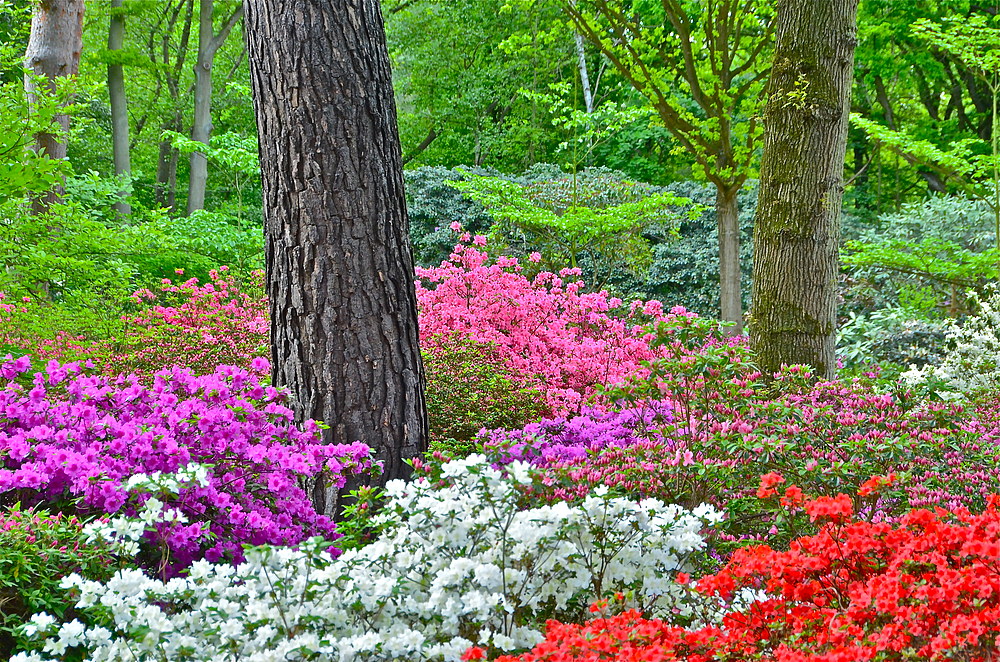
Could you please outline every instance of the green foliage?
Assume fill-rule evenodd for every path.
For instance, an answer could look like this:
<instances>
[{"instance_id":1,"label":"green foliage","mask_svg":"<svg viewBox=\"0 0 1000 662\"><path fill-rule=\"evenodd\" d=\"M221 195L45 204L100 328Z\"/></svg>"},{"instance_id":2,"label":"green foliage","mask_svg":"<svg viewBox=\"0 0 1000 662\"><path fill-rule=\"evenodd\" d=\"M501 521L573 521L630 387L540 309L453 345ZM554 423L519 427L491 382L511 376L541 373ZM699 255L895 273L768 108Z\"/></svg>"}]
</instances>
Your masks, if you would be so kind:
<instances>
[{"instance_id":1,"label":"green foliage","mask_svg":"<svg viewBox=\"0 0 1000 662\"><path fill-rule=\"evenodd\" d=\"M996 277L999 253L993 248L992 221L988 208L983 202L955 196L936 196L919 203L906 203L899 212L881 215L873 226L858 227L848 224L843 262L849 269L845 301L847 311L860 315L882 306L893 308L903 306L919 317L936 317L945 312L954 317L967 311L966 289L981 289L986 283Z\"/></svg>"},{"instance_id":2,"label":"green foliage","mask_svg":"<svg viewBox=\"0 0 1000 662\"><path fill-rule=\"evenodd\" d=\"M918 242L899 240L892 240L875 243L851 241L846 244L847 253L843 258L843 264L852 267L872 267L926 280L936 285L954 286L962 289L983 287L988 281L996 278L1000 251L993 249L982 252L971 251L953 242L932 238L925 238ZM958 301L951 301L954 312L958 312Z\"/></svg>"},{"instance_id":3,"label":"green foliage","mask_svg":"<svg viewBox=\"0 0 1000 662\"><path fill-rule=\"evenodd\" d=\"M694 162L696 175L737 190L751 174L762 129L758 119L765 98L764 83L773 31L774 4L753 0L735 5L724 3L665 2L661 3L630 0L566 0L561 3L577 30L607 57L621 76L644 96L662 124ZM720 37L732 33L732 39Z\"/></svg>"},{"instance_id":4,"label":"green foliage","mask_svg":"<svg viewBox=\"0 0 1000 662\"><path fill-rule=\"evenodd\" d=\"M863 370L870 370L875 363L883 370L879 378L885 380L896 380L901 372L911 366L938 365L946 352L946 338L947 324L942 321L922 319L921 311L902 307L880 309L867 313L850 313L847 320L841 324L838 330L838 356L848 374Z\"/></svg>"},{"instance_id":5,"label":"green foliage","mask_svg":"<svg viewBox=\"0 0 1000 662\"><path fill-rule=\"evenodd\" d=\"M432 339L422 351L427 378L426 399L430 431L430 450L445 452L455 457L464 457L477 450L476 438L481 429L517 428L535 420L548 412L543 395L530 387L508 367L493 345L456 335Z\"/></svg>"},{"instance_id":6,"label":"green foliage","mask_svg":"<svg viewBox=\"0 0 1000 662\"><path fill-rule=\"evenodd\" d=\"M634 273L641 273L651 261L650 245L642 234L656 223L661 232L670 232L678 222L676 208L689 202L669 192L649 193L648 188L619 178L608 172L591 173L586 176L572 176L525 186L507 180L470 175L451 184L491 212L505 235L518 237L523 245L535 247L542 255L542 266L554 272L567 267L577 268L583 253L590 253L593 264L605 264L608 272L620 263ZM609 278L605 276L594 281L594 287L600 290ZM688 216L696 216L699 210L692 210Z\"/></svg>"},{"instance_id":7,"label":"green foliage","mask_svg":"<svg viewBox=\"0 0 1000 662\"><path fill-rule=\"evenodd\" d=\"M561 138L554 131L544 105L518 93L522 88L541 93L550 83L572 79L574 68L572 31L567 30L557 4L537 2L523 3L516 8L482 0L388 0L384 3L388 44L394 67L394 80L399 100L399 124L404 157L419 164L449 166L464 163L516 171L538 161L550 160ZM417 148L430 137L430 141L422 151Z\"/></svg>"},{"instance_id":8,"label":"green foliage","mask_svg":"<svg viewBox=\"0 0 1000 662\"><path fill-rule=\"evenodd\" d=\"M165 219L164 231L170 242L183 252L200 257L202 261L187 259L186 265L205 266L199 269L186 269L192 276L200 276L201 270L219 265L229 265L244 271L263 269L263 230L258 226L244 227L233 224L233 217L223 213L199 210L188 216Z\"/></svg>"},{"instance_id":9,"label":"green foliage","mask_svg":"<svg viewBox=\"0 0 1000 662\"><path fill-rule=\"evenodd\" d=\"M713 187L695 182L680 182L664 187L677 195L691 200L691 205L679 211L682 219L676 240L657 244L653 247L653 260L645 278L635 280L624 278L613 282L620 291L635 293L640 298L656 298L672 305L681 305L702 315L713 316L717 314L719 303L718 233L714 203L716 193ZM743 188L739 197L739 214L743 301L744 307L749 304L750 284L750 268L752 264L752 230L757 198L757 186L752 183ZM697 209L700 213L693 218L687 213Z\"/></svg>"},{"instance_id":10,"label":"green foliage","mask_svg":"<svg viewBox=\"0 0 1000 662\"><path fill-rule=\"evenodd\" d=\"M37 96L29 106L22 81L0 82L0 204L19 199L29 194L44 192L53 187L68 170L68 163L54 160L31 149L37 133L63 134L62 128L55 120L57 115L67 110L65 106L72 91L72 81L61 79L53 91L47 92L49 83L40 79L36 84Z\"/></svg>"},{"instance_id":11,"label":"green foliage","mask_svg":"<svg viewBox=\"0 0 1000 662\"><path fill-rule=\"evenodd\" d=\"M457 221L466 231L475 234L487 234L493 224L493 217L479 204L472 201L451 185L450 181L461 181L468 175L517 178L492 170L463 167L451 169L438 166L425 166L404 172L408 214L410 223L410 238L412 242L415 264L426 267L437 266L449 256L455 246L455 235L449 226Z\"/></svg>"},{"instance_id":12,"label":"green foliage","mask_svg":"<svg viewBox=\"0 0 1000 662\"><path fill-rule=\"evenodd\" d=\"M66 589L60 587L61 579L75 572L91 580L105 581L113 575L115 568L112 551L97 543L86 542L82 523L75 517L30 510L23 511L16 507L0 515L0 656L9 657L14 651L24 648L29 640L18 629L34 614L47 612L66 622L78 616L71 606L74 602ZM71 656L67 660L78 659Z\"/></svg>"}]
</instances>

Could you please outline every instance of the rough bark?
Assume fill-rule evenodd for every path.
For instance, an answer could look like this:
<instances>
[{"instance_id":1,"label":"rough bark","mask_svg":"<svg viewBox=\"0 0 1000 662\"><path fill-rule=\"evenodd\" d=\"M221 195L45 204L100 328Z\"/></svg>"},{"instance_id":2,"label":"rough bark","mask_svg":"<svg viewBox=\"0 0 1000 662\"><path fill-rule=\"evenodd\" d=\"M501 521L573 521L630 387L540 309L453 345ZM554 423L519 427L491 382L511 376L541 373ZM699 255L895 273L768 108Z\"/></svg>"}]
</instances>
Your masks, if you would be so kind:
<instances>
[{"instance_id":1,"label":"rough bark","mask_svg":"<svg viewBox=\"0 0 1000 662\"><path fill-rule=\"evenodd\" d=\"M422 364L419 352L414 275L403 186L401 152L383 23L378 0L247 0L246 33L261 156L274 384L290 388L298 417L320 419L329 425L327 440L334 442L362 441L374 448L385 469L378 483L409 474L405 460L425 451L427 434ZM319 489L314 499L328 513L332 506Z\"/></svg>"},{"instance_id":2,"label":"rough bark","mask_svg":"<svg viewBox=\"0 0 1000 662\"><path fill-rule=\"evenodd\" d=\"M211 110L212 88L212 71L215 55L237 22L242 18L244 9L242 5L226 20L218 35L215 34L213 24L213 8L214 0L200 0L199 11L199 46L195 71L194 96L194 117L191 136L193 140L209 145L212 129ZM187 214L204 208L208 176L208 164L206 155L201 152L193 152L190 157L190 169Z\"/></svg>"},{"instance_id":3,"label":"rough bark","mask_svg":"<svg viewBox=\"0 0 1000 662\"><path fill-rule=\"evenodd\" d=\"M37 76L44 80L49 92L55 89L60 78L72 76L78 73L82 46L84 0L43 0L35 6L29 39L25 55L25 88L29 103L34 103L39 93ZM69 114L60 114L54 118L62 129L61 134L40 133L35 136L35 149L53 159L65 159L67 151L65 134L68 130L70 121ZM42 213L57 201L62 189L58 187L46 195L39 198L33 203L33 212Z\"/></svg>"},{"instance_id":4,"label":"rough bark","mask_svg":"<svg viewBox=\"0 0 1000 662\"><path fill-rule=\"evenodd\" d=\"M124 79L124 69L122 63L112 60L108 67L108 85L110 104L114 169L117 176L126 175L131 173L128 110ZM111 0L111 12L108 41L108 51L112 54L123 49L125 25L125 17L122 12L123 0ZM116 212L123 217L131 214L130 204L123 199L115 204Z\"/></svg>"},{"instance_id":5,"label":"rough bark","mask_svg":"<svg viewBox=\"0 0 1000 662\"><path fill-rule=\"evenodd\" d=\"M819 376L832 377L836 369L835 342L839 234L850 95L852 81L858 0L779 0L777 42L765 113L766 128L754 238L755 243L751 339L761 369L774 372L784 364L810 364Z\"/></svg>"},{"instance_id":6,"label":"rough bark","mask_svg":"<svg viewBox=\"0 0 1000 662\"><path fill-rule=\"evenodd\" d=\"M727 335L739 335L743 333L743 321L740 260L740 229L739 225L738 188L730 189L717 185L716 210L719 242L720 278L720 315L721 319L734 325L726 329Z\"/></svg>"}]
</instances>

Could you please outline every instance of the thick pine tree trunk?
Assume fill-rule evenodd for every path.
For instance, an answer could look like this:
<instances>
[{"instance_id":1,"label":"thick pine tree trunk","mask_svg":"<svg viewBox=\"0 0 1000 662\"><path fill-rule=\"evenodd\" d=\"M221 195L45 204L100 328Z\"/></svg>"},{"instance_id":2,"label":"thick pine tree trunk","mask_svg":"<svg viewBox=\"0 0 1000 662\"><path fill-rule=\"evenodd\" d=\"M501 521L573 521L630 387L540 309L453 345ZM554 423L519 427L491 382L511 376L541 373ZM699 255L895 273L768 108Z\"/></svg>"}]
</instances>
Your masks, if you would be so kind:
<instances>
[{"instance_id":1,"label":"thick pine tree trunk","mask_svg":"<svg viewBox=\"0 0 1000 662\"><path fill-rule=\"evenodd\" d=\"M716 208L719 243L720 278L720 316L722 320L734 324L726 330L727 335L738 335L743 333L743 319L741 282L739 208L737 199L738 189L727 189L717 184Z\"/></svg>"},{"instance_id":2,"label":"thick pine tree trunk","mask_svg":"<svg viewBox=\"0 0 1000 662\"><path fill-rule=\"evenodd\" d=\"M318 418L331 426L327 439L337 442L361 441L373 447L385 466L381 482L409 474L405 460L425 451L427 432L412 260L403 187L401 156L389 61L378 0L247 0L246 30L262 167L274 382L291 390L298 416ZM317 506L325 505L318 489Z\"/></svg>"},{"instance_id":3,"label":"thick pine tree trunk","mask_svg":"<svg viewBox=\"0 0 1000 662\"><path fill-rule=\"evenodd\" d=\"M130 157L129 124L123 65L119 62L112 61L108 66L108 85L110 104L114 169L117 176L131 173ZM111 15L109 29L108 50L111 55L123 49L125 24L125 18L122 12L123 0L111 0ZM123 199L114 204L118 214L124 217L131 215L130 204Z\"/></svg>"},{"instance_id":4,"label":"thick pine tree trunk","mask_svg":"<svg viewBox=\"0 0 1000 662\"><path fill-rule=\"evenodd\" d=\"M25 75L25 88L29 102L33 102L39 92L35 76L42 76L49 91L55 89L58 79L78 74L81 53L84 9L84 0L40 0L35 7L28 44L25 55L25 67L29 75ZM40 132L35 136L36 150L54 159L65 159L67 152L66 136ZM46 211L50 205L57 201L61 190L54 190L33 202L33 212L40 213ZM69 115L63 113L55 118L65 134L69 127Z\"/></svg>"},{"instance_id":5,"label":"thick pine tree trunk","mask_svg":"<svg viewBox=\"0 0 1000 662\"><path fill-rule=\"evenodd\" d=\"M771 372L786 364L808 364L821 376L832 377L836 369L836 306L841 206L850 96L852 82L858 0L779 0L775 55L765 112L766 127L754 237L754 259L751 340L761 368Z\"/></svg>"}]
</instances>

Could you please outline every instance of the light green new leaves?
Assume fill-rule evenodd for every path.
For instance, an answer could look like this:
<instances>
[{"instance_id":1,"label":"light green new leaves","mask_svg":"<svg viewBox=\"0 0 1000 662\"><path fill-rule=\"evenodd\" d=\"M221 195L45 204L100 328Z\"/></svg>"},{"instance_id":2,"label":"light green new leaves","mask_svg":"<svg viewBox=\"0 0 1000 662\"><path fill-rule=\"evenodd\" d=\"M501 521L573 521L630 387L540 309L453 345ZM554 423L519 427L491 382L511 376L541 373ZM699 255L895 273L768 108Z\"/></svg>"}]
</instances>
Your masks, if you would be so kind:
<instances>
[{"instance_id":1,"label":"light green new leaves","mask_svg":"<svg viewBox=\"0 0 1000 662\"><path fill-rule=\"evenodd\" d=\"M635 201L605 205L591 186L576 188L572 179L559 180L562 185L558 187L550 186L535 191L510 181L468 174L466 181L448 183L485 208L505 227L533 234L551 268L577 267L581 254L586 251L623 262L631 269L638 269L648 262L649 245L641 236L642 231L653 223L662 223L674 228L681 218L678 209L691 201L668 192L643 196ZM629 193L623 191L626 200Z\"/></svg>"}]
</instances>

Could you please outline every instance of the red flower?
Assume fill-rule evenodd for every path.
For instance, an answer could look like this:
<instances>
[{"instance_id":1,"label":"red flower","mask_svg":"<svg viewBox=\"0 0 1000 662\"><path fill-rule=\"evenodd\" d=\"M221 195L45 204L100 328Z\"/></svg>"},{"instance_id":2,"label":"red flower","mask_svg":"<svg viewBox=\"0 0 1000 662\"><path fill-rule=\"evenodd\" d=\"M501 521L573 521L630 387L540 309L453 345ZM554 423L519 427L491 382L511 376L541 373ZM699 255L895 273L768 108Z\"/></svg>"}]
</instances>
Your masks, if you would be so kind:
<instances>
[{"instance_id":1,"label":"red flower","mask_svg":"<svg viewBox=\"0 0 1000 662\"><path fill-rule=\"evenodd\" d=\"M484 660L486 657L486 652L482 647L473 646L464 652L460 659L463 662L467 662L473 660Z\"/></svg>"},{"instance_id":2,"label":"red flower","mask_svg":"<svg viewBox=\"0 0 1000 662\"><path fill-rule=\"evenodd\" d=\"M774 472L770 472L762 476L761 479L760 485L756 493L757 497L762 499L771 497L777 493L773 488L784 481L784 477L779 474Z\"/></svg>"}]
</instances>

